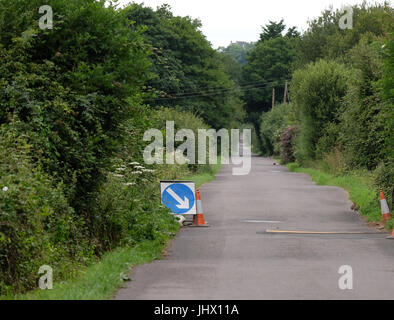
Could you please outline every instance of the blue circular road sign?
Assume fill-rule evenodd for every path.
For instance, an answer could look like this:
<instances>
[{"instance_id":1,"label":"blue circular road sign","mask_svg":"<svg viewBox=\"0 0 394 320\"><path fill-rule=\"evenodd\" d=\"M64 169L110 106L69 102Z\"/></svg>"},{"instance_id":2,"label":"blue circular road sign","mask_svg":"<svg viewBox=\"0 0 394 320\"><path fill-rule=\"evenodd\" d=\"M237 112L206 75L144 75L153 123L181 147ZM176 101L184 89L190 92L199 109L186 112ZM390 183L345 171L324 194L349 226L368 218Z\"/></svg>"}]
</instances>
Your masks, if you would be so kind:
<instances>
[{"instance_id":1,"label":"blue circular road sign","mask_svg":"<svg viewBox=\"0 0 394 320\"><path fill-rule=\"evenodd\" d=\"M184 214L188 212L194 206L195 200L195 196L193 192L187 185L178 183L176 184L172 184L166 188L162 194L162 203L167 207L175 214Z\"/></svg>"}]
</instances>

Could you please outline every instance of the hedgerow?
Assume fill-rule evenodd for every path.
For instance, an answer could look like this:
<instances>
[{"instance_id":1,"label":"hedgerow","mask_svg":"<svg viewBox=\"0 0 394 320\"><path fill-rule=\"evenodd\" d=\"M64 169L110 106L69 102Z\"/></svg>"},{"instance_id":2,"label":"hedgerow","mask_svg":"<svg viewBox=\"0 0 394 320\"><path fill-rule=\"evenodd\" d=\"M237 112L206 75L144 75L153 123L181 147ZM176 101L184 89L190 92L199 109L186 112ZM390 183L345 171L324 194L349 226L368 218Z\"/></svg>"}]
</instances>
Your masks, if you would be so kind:
<instances>
[{"instance_id":1,"label":"hedgerow","mask_svg":"<svg viewBox=\"0 0 394 320\"><path fill-rule=\"evenodd\" d=\"M51 265L60 277L72 272L73 268L80 263L87 263L92 257L92 246L87 239L87 228L84 222L69 205L64 194L64 185L55 183L53 179L41 169L33 164L27 137L16 130L18 123L0 126L0 272L0 292L4 294L17 290L31 289L36 287L37 273L41 265Z\"/></svg>"},{"instance_id":2,"label":"hedgerow","mask_svg":"<svg viewBox=\"0 0 394 320\"><path fill-rule=\"evenodd\" d=\"M176 232L178 224L168 210L160 204L159 179L170 177L176 179L205 168L179 165L171 166L144 165L142 157L146 144L143 140L143 132L160 124L158 119L174 118L180 127L206 127L205 123L196 116L162 110L152 110L150 106L143 104L147 89L145 85L153 76L150 58L152 47L146 40L142 26L136 27L126 12L104 1L88 0L20 0L14 1L0 0L0 235L0 295L10 295L37 287L39 266L48 265L53 268L55 281L61 280L109 250L124 245L133 246L145 240L163 241ZM51 5L54 16L54 29L40 30L38 23L40 5ZM231 85L223 72L223 81Z\"/></svg>"}]
</instances>

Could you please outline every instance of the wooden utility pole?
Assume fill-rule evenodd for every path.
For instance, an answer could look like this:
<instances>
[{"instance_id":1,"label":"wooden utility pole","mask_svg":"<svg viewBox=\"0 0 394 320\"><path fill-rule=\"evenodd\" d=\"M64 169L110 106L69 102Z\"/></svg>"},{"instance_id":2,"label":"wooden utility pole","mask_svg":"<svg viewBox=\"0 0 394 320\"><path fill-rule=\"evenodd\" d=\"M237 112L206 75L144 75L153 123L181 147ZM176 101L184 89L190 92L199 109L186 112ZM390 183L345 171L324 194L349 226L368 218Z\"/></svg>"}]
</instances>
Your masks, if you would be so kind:
<instances>
[{"instance_id":1,"label":"wooden utility pole","mask_svg":"<svg viewBox=\"0 0 394 320\"><path fill-rule=\"evenodd\" d=\"M287 80L285 84L284 99L284 104L288 103L287 102L288 85L288 81Z\"/></svg>"},{"instance_id":2,"label":"wooden utility pole","mask_svg":"<svg viewBox=\"0 0 394 320\"><path fill-rule=\"evenodd\" d=\"M274 108L275 104L275 88L273 88L272 99L272 108Z\"/></svg>"}]
</instances>

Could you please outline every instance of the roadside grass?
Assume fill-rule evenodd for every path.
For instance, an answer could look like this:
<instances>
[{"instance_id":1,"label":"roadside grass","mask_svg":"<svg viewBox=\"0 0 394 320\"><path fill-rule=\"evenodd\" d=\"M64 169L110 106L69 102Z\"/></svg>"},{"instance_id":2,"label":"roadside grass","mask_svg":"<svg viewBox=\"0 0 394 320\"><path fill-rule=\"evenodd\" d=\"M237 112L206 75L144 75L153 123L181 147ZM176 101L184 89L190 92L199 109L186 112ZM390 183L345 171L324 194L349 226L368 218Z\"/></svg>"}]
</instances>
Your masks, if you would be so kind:
<instances>
[{"instance_id":1,"label":"roadside grass","mask_svg":"<svg viewBox=\"0 0 394 320\"><path fill-rule=\"evenodd\" d=\"M354 172L347 174L337 176L312 168L305 168L301 167L296 163L290 163L286 165L290 171L308 174L314 182L318 185L338 186L344 189L348 192L349 198L355 205L359 206L361 214L365 216L368 222L376 222L381 221L381 216L379 202L376 191L372 185L372 179L366 172Z\"/></svg>"},{"instance_id":2,"label":"roadside grass","mask_svg":"<svg viewBox=\"0 0 394 320\"><path fill-rule=\"evenodd\" d=\"M128 279L128 275L131 267L149 262L160 258L163 250L170 238L169 237L164 241L145 241L133 247L127 247L119 248L113 251L105 253L99 261L87 267L81 269L76 277L60 283L54 282L53 290L44 290L38 289L25 294L14 296L18 300L101 300L110 298L114 291L121 286L124 281Z\"/></svg>"},{"instance_id":3,"label":"roadside grass","mask_svg":"<svg viewBox=\"0 0 394 320\"><path fill-rule=\"evenodd\" d=\"M197 188L201 187L203 184L216 180L216 174L218 174L221 170L222 166L220 157L218 157L218 163L216 164L211 165L211 167L210 171L204 172L197 174L185 177L184 180L190 180L195 182Z\"/></svg>"},{"instance_id":4,"label":"roadside grass","mask_svg":"<svg viewBox=\"0 0 394 320\"><path fill-rule=\"evenodd\" d=\"M134 266L145 264L157 259L161 259L164 251L168 244L176 233L169 233L162 236L160 240L150 241L145 241L132 247L122 247L106 253L102 256L100 260L80 269L75 275L66 281L58 282L54 279L53 290L45 290L37 289L25 294L19 294L12 297L0 297L2 299L31 300L100 300L111 299L116 290L121 287L124 281L128 281L129 274ZM191 180L195 181L197 187L216 179L215 176L221 169L221 164L219 160L217 165L211 165L211 170L206 172L186 177L181 180Z\"/></svg>"}]
</instances>

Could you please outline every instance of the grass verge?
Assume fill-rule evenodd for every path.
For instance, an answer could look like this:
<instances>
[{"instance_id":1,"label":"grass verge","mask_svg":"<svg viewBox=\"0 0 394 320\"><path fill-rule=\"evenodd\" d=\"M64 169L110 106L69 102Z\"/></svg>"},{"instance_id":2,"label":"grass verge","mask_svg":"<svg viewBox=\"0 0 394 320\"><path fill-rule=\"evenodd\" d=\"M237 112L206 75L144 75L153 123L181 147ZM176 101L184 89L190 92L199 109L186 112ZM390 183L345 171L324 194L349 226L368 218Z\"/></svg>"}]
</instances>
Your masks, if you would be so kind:
<instances>
[{"instance_id":1,"label":"grass verge","mask_svg":"<svg viewBox=\"0 0 394 320\"><path fill-rule=\"evenodd\" d=\"M153 241L145 241L133 247L129 247L119 248L113 251L105 253L100 261L82 269L79 273L77 277L61 283L54 283L54 289L50 290L42 290L38 289L23 295L17 295L15 298L19 300L100 300L110 298L117 288L121 286L124 281L128 279L129 270L133 266L150 262L155 259L159 259L163 250L167 242Z\"/></svg>"},{"instance_id":2,"label":"grass verge","mask_svg":"<svg viewBox=\"0 0 394 320\"><path fill-rule=\"evenodd\" d=\"M163 251L172 237L171 235L163 235L162 239L153 241L145 241L133 247L124 247L105 253L99 261L81 269L75 277L59 283L54 283L52 290L42 290L38 289L22 295L17 295L13 298L19 300L99 300L110 299L116 290L127 280L132 267L150 262L156 259L161 259ZM215 180L215 176L222 168L219 160L217 165L211 165L211 170L206 172L186 177L184 179L195 181L197 188L206 183Z\"/></svg>"},{"instance_id":3,"label":"grass verge","mask_svg":"<svg viewBox=\"0 0 394 320\"><path fill-rule=\"evenodd\" d=\"M368 222L377 222L381 220L381 216L379 203L376 191L372 185L372 180L366 173L358 173L356 172L344 175L336 176L330 174L313 168L305 168L301 167L296 163L290 163L286 165L290 171L304 173L310 175L311 179L318 185L338 186L344 189L348 192L350 200L359 207L361 214L365 216Z\"/></svg>"},{"instance_id":4,"label":"grass verge","mask_svg":"<svg viewBox=\"0 0 394 320\"><path fill-rule=\"evenodd\" d=\"M211 165L211 169L210 171L204 172L198 174L185 177L184 180L190 180L195 182L197 188L201 187L203 184L216 180L216 174L218 174L221 170L222 165L221 164L220 157L218 157L218 163L216 164Z\"/></svg>"}]
</instances>

